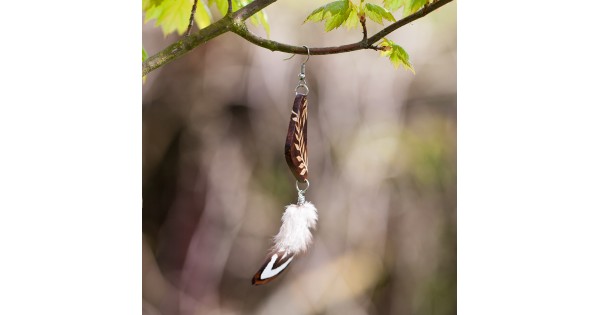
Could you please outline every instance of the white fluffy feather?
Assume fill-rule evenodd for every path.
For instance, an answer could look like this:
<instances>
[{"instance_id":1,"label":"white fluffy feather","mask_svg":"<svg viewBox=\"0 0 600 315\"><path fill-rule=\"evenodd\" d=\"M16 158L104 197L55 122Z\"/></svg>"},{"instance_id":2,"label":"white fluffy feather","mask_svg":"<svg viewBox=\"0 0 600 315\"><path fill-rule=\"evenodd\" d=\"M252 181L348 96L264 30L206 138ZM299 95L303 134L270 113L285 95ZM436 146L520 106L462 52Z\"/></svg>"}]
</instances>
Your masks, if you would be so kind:
<instances>
[{"instance_id":1,"label":"white fluffy feather","mask_svg":"<svg viewBox=\"0 0 600 315\"><path fill-rule=\"evenodd\" d=\"M275 244L274 249L277 251L286 251L292 254L297 254L305 251L312 242L312 235L310 230L315 228L318 218L317 210L313 204L308 201L301 205L292 204L287 206L282 218L282 225L278 233L274 238Z\"/></svg>"}]
</instances>

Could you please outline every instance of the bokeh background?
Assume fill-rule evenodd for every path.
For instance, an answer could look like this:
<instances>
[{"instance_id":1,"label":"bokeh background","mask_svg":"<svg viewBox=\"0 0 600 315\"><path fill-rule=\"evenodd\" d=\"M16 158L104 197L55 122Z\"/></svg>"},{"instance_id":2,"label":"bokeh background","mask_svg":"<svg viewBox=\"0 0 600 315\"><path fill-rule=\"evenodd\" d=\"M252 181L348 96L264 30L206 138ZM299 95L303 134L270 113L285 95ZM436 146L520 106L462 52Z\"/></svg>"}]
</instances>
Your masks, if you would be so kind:
<instances>
[{"instance_id":1,"label":"bokeh background","mask_svg":"<svg viewBox=\"0 0 600 315\"><path fill-rule=\"evenodd\" d=\"M456 2L451 3L387 36L407 50L417 74L401 69L395 70L388 59L371 50L310 58L306 68L309 87L308 152L310 183L307 198L318 207L320 219L311 250L295 260L280 278L265 286L251 287L251 278L264 261L285 206L296 201L295 181L284 160L283 149L300 64L306 57L283 54L254 46L234 34L224 34L147 76L143 89L143 314L456 314ZM306 16L326 1L279 1L266 9L272 29L270 38L295 45L328 46L359 41L362 35L360 29L339 29L325 34L322 24L301 24ZM175 35L166 36L150 22L143 26L143 45L151 56L179 38ZM384 27L368 22L370 35ZM265 37L264 30L250 26L253 31Z\"/></svg>"}]
</instances>

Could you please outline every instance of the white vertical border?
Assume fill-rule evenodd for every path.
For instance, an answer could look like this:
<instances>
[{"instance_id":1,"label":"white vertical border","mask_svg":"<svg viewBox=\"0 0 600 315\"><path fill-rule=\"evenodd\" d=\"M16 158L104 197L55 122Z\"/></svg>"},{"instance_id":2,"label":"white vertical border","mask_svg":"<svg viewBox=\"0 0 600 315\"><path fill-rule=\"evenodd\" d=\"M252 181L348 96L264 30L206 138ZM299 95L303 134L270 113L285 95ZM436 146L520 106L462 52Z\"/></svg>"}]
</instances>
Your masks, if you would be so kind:
<instances>
[{"instance_id":1,"label":"white vertical border","mask_svg":"<svg viewBox=\"0 0 600 315\"><path fill-rule=\"evenodd\" d=\"M583 1L568 5L558 1L521 1L513 3L461 0L458 7L458 314L600 314L598 299L600 276L600 61L598 5L596 1Z\"/></svg>"},{"instance_id":2,"label":"white vertical border","mask_svg":"<svg viewBox=\"0 0 600 315\"><path fill-rule=\"evenodd\" d=\"M0 278L1 314L141 314L141 64L141 3L137 1L8 1L0 6L3 13L0 22L2 32L0 102Z\"/></svg>"}]
</instances>

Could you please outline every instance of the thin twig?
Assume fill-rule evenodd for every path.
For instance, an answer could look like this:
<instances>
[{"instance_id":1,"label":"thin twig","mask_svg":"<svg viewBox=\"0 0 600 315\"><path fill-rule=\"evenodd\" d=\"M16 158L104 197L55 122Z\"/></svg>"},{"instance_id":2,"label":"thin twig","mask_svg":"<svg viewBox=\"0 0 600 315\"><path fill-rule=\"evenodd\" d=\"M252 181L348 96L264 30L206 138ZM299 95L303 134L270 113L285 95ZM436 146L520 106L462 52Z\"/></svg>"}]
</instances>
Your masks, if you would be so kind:
<instances>
[{"instance_id":1,"label":"thin twig","mask_svg":"<svg viewBox=\"0 0 600 315\"><path fill-rule=\"evenodd\" d=\"M366 24L366 19L364 15L361 15L360 18L360 22L362 26L363 32L363 42L366 42L368 38Z\"/></svg>"},{"instance_id":2,"label":"thin twig","mask_svg":"<svg viewBox=\"0 0 600 315\"><path fill-rule=\"evenodd\" d=\"M361 16L360 14L359 16L360 22L362 26L363 34L363 42L366 42L368 37L367 32L366 23L366 19L365 12L362 12ZM363 7L363 4L364 0L361 0L360 3L360 7Z\"/></svg>"},{"instance_id":3,"label":"thin twig","mask_svg":"<svg viewBox=\"0 0 600 315\"><path fill-rule=\"evenodd\" d=\"M158 53L148 58L143 64L142 76L146 76L150 72L179 57L198 46L228 31L234 32L251 43L270 50L304 55L308 54L306 48L277 42L259 37L248 30L244 22L248 18L278 0L255 0L241 9L202 29L193 35L185 38L169 46ZM387 35L403 26L427 15L454 0L438 0L414 13L390 25L374 35L355 43L331 47L320 47L310 48L310 55L321 55L336 54L365 49L381 50L375 44Z\"/></svg>"},{"instance_id":4,"label":"thin twig","mask_svg":"<svg viewBox=\"0 0 600 315\"><path fill-rule=\"evenodd\" d=\"M227 0L228 2L227 16L228 14L229 16L232 12L232 0Z\"/></svg>"},{"instance_id":5,"label":"thin twig","mask_svg":"<svg viewBox=\"0 0 600 315\"><path fill-rule=\"evenodd\" d=\"M197 4L198 0L194 0L190 16L188 27L185 34L186 37L190 35L193 24L194 17L197 6Z\"/></svg>"}]
</instances>

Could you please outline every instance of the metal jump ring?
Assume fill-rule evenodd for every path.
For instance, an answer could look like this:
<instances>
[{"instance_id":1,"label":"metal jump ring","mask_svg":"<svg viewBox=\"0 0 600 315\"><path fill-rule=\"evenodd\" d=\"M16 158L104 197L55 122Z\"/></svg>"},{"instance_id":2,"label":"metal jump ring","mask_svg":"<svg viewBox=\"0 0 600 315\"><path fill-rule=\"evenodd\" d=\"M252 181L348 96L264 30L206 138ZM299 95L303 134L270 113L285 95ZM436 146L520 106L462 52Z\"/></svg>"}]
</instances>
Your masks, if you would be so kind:
<instances>
[{"instance_id":1,"label":"metal jump ring","mask_svg":"<svg viewBox=\"0 0 600 315\"><path fill-rule=\"evenodd\" d=\"M303 83L301 83L296 86L295 91L298 95L299 92L300 94L308 95L309 91L309 89L307 85ZM303 88L307 91L304 93L300 93L299 90L299 89Z\"/></svg>"},{"instance_id":2,"label":"metal jump ring","mask_svg":"<svg viewBox=\"0 0 600 315\"><path fill-rule=\"evenodd\" d=\"M296 179L296 188L298 193L302 193L302 194L306 192L306 191L309 187L310 185L308 179L305 180L305 181L307 185L305 189L301 190L298 185L299 183Z\"/></svg>"}]
</instances>

